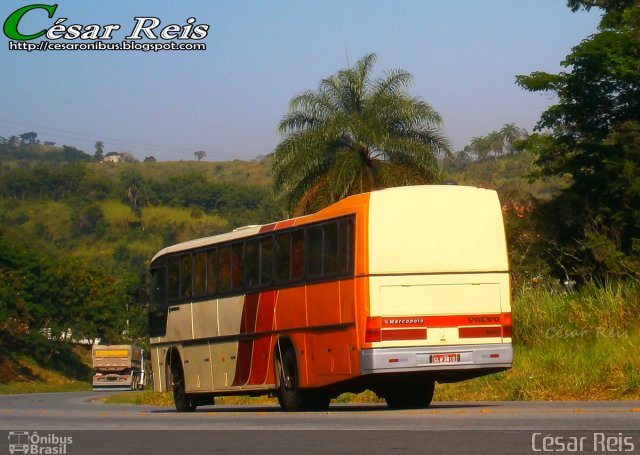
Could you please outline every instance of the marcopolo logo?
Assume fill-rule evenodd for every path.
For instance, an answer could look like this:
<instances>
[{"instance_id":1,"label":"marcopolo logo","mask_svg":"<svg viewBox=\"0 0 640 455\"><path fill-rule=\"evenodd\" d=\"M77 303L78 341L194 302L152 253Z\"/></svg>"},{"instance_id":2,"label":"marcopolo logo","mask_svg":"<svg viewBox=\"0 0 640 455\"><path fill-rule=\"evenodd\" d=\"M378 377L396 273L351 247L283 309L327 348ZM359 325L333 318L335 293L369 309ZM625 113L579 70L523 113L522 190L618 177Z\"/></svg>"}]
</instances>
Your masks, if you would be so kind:
<instances>
[{"instance_id":1,"label":"marcopolo logo","mask_svg":"<svg viewBox=\"0 0 640 455\"><path fill-rule=\"evenodd\" d=\"M10 431L8 435L9 450L10 454L22 453L25 454L38 454L61 455L67 454L67 446L73 444L73 438L70 436L60 436L53 434L40 435L36 432L22 431Z\"/></svg>"},{"instance_id":2,"label":"marcopolo logo","mask_svg":"<svg viewBox=\"0 0 640 455\"><path fill-rule=\"evenodd\" d=\"M209 24L197 24L196 17L190 17L182 24L173 24L163 25L160 18L152 16L136 16L128 27L118 24L106 24L102 25L93 23L87 25L70 23L66 16L54 19L59 5L31 4L13 11L4 22L3 33L10 39L9 50L43 51L50 50L142 50L146 51L173 50L206 50L206 44L197 42L207 37L210 28ZM40 30L24 30L25 27L19 25L28 14L46 13L47 17L52 20L51 26ZM127 33L122 42L112 42L118 33L123 33ZM38 43L30 42L40 38L44 39ZM147 40L143 43L138 41Z\"/></svg>"}]
</instances>

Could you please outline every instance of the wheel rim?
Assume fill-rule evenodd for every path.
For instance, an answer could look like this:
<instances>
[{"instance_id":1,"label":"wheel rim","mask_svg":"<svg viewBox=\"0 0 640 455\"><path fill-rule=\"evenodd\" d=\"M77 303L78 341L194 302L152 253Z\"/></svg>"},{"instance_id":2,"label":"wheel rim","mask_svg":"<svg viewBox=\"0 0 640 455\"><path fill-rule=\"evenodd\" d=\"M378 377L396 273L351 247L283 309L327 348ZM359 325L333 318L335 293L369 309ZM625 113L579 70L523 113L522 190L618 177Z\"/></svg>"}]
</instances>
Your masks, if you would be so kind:
<instances>
[{"instance_id":1,"label":"wheel rim","mask_svg":"<svg viewBox=\"0 0 640 455\"><path fill-rule=\"evenodd\" d=\"M282 383L284 387L285 391L291 391L296 389L297 387L296 369L295 366L290 358L287 358L283 364L282 379Z\"/></svg>"}]
</instances>

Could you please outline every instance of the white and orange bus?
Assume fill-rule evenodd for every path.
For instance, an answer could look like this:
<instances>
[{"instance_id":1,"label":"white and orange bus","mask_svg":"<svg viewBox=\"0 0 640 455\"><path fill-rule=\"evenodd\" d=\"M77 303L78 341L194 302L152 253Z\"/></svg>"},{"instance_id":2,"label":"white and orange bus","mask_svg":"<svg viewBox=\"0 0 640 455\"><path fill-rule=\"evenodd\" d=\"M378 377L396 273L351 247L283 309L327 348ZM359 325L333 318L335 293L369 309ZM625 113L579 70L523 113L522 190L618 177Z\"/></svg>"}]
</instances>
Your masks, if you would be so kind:
<instances>
[{"instance_id":1,"label":"white and orange bus","mask_svg":"<svg viewBox=\"0 0 640 455\"><path fill-rule=\"evenodd\" d=\"M327 409L331 398L343 392L371 389L394 408L427 407L432 400L435 382L455 382L508 369L512 366L510 279L501 207L495 190L449 185L445 186L411 186L387 189L348 197L316 213L271 224L241 228L229 233L185 242L161 250L152 258L149 318L154 391L173 391L177 411L192 411L199 405L213 404L214 396L271 394L277 396L282 407L287 411Z\"/></svg>"}]
</instances>

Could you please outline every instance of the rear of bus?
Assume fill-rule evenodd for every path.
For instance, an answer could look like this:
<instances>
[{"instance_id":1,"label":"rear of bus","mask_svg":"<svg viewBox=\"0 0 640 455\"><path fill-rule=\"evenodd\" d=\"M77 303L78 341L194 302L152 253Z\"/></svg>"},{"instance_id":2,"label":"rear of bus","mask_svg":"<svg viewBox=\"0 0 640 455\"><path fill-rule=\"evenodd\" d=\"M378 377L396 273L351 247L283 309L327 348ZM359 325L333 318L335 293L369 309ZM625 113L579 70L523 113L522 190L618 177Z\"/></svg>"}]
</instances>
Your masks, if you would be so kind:
<instances>
[{"instance_id":1,"label":"rear of bus","mask_svg":"<svg viewBox=\"0 0 640 455\"><path fill-rule=\"evenodd\" d=\"M403 407L428 405L432 398L434 381L454 382L500 371L512 367L510 287L506 242L501 208L496 191L462 186L420 186L394 188L371 193L368 218L368 271L369 301L364 348L360 352L360 373L372 378L373 389L392 406Z\"/></svg>"}]
</instances>

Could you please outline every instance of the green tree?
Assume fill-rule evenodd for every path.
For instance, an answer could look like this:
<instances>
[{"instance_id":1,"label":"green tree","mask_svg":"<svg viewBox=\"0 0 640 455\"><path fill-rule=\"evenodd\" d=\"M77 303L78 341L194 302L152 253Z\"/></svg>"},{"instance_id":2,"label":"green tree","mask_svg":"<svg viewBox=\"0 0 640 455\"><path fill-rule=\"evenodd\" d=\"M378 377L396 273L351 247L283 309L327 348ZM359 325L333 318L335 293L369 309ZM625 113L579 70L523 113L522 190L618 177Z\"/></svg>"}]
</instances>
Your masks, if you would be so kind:
<instances>
[{"instance_id":1,"label":"green tree","mask_svg":"<svg viewBox=\"0 0 640 455\"><path fill-rule=\"evenodd\" d=\"M29 133L24 133L19 136L21 139L23 144L35 144L37 141L37 133L35 132L27 132Z\"/></svg>"},{"instance_id":2,"label":"green tree","mask_svg":"<svg viewBox=\"0 0 640 455\"><path fill-rule=\"evenodd\" d=\"M587 262L593 264L594 272L611 271L612 257L616 251L626 255L638 253L640 231L640 1L569 0L568 5L575 11L579 9L601 8L603 14L598 31L573 48L562 64L568 70L555 74L540 72L517 76L517 83L526 90L554 92L559 101L543 113L535 129L548 130L549 134L535 134L524 144L538 155L539 176L568 175L572 178L570 185L549 209L549 220L554 227L554 234L562 246L570 248L577 263ZM556 216L562 208L563 216ZM602 249L603 243L610 246Z\"/></svg>"},{"instance_id":3,"label":"green tree","mask_svg":"<svg viewBox=\"0 0 640 455\"><path fill-rule=\"evenodd\" d=\"M372 78L371 73L376 60L375 54L368 54L359 60L354 67L341 70L320 82L317 91L305 91L291 99L288 112L278 124L279 133L287 135L276 148L272 167L275 191L284 196L290 209L296 214L311 212L351 194L392 186L433 183L439 179L440 171L436 157L449 154L449 143L441 131L442 120L439 114L425 101L407 94L406 89L413 79L407 71L397 69L386 72L384 77Z\"/></svg>"},{"instance_id":4,"label":"green tree","mask_svg":"<svg viewBox=\"0 0 640 455\"><path fill-rule=\"evenodd\" d=\"M207 153L204 151L200 150L195 152L194 151L194 156L196 156L198 160L199 161L203 160L201 159L207 156Z\"/></svg>"},{"instance_id":5,"label":"green tree","mask_svg":"<svg viewBox=\"0 0 640 455\"><path fill-rule=\"evenodd\" d=\"M95 152L94 156L97 161L102 161L104 154L104 142L102 141L96 141L95 146Z\"/></svg>"},{"instance_id":6,"label":"green tree","mask_svg":"<svg viewBox=\"0 0 640 455\"><path fill-rule=\"evenodd\" d=\"M480 136L478 137L473 137L470 142L469 146L469 150L476 155L479 160L483 160L487 158L489 154L490 150L490 143L486 136Z\"/></svg>"},{"instance_id":7,"label":"green tree","mask_svg":"<svg viewBox=\"0 0 640 455\"><path fill-rule=\"evenodd\" d=\"M504 146L504 139L501 133L497 131L492 131L486 138L488 142L489 150L493 152L494 158L497 158L498 156L503 154Z\"/></svg>"}]
</instances>

